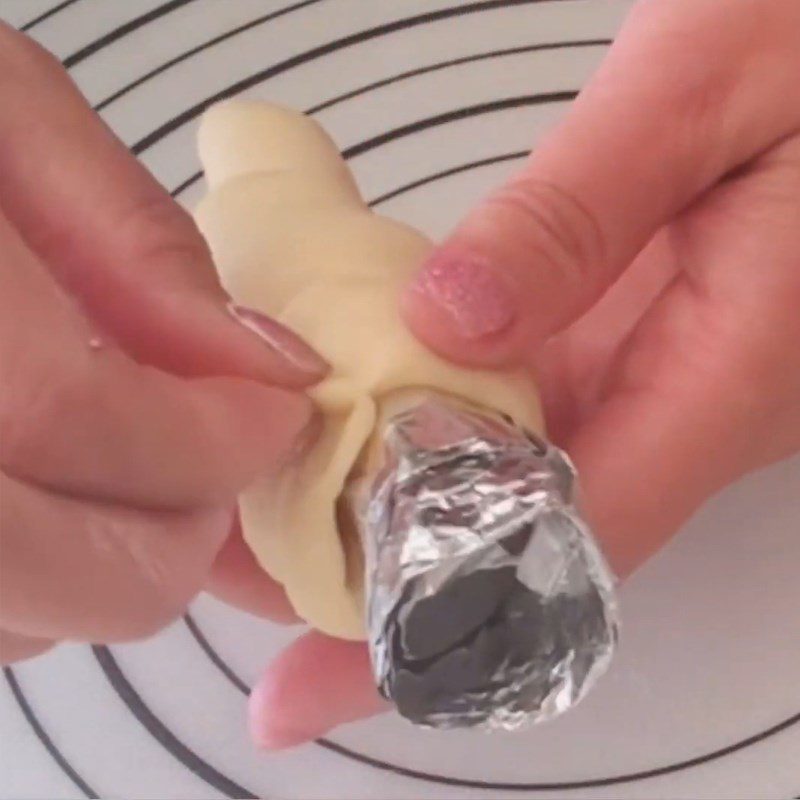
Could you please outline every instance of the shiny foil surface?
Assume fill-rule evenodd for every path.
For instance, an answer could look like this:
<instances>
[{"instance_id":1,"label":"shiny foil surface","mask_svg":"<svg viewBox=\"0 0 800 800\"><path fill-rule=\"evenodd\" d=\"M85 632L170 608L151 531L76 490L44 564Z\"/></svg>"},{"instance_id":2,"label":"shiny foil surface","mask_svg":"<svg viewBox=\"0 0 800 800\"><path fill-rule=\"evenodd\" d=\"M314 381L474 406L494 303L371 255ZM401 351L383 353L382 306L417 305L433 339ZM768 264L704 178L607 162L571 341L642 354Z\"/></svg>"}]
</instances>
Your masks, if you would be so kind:
<instances>
[{"instance_id":1,"label":"shiny foil surface","mask_svg":"<svg viewBox=\"0 0 800 800\"><path fill-rule=\"evenodd\" d=\"M472 727L514 729L556 716L575 705L608 667L617 641L618 619L613 576L575 504L575 470L564 452L515 426L512 421L433 395L390 419L384 431L384 465L361 501L360 529L366 556L368 638L378 690L412 723L435 728Z\"/></svg>"}]
</instances>

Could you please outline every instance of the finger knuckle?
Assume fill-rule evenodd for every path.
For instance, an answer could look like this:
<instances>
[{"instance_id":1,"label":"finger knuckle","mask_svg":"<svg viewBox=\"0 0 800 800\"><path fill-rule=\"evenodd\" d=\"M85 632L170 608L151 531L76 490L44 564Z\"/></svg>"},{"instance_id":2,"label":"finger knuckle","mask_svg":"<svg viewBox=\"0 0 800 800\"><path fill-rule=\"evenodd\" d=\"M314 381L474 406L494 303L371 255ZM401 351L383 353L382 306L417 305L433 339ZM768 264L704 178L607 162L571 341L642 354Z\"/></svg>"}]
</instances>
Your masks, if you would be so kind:
<instances>
[{"instance_id":1,"label":"finger knuckle","mask_svg":"<svg viewBox=\"0 0 800 800\"><path fill-rule=\"evenodd\" d=\"M108 638L117 641L129 641L152 636L179 618L206 582L215 557L226 537L230 526L230 510L223 508L174 512L156 512L144 522L147 531L138 530L141 535L132 535L125 525L103 532L101 545L112 550L119 562L120 572L134 581L136 594L142 599L134 613L118 615L119 628Z\"/></svg>"},{"instance_id":2,"label":"finger knuckle","mask_svg":"<svg viewBox=\"0 0 800 800\"><path fill-rule=\"evenodd\" d=\"M686 181L697 173L705 178L716 174L729 157L725 144L730 141L731 117L739 105L732 100L741 92L745 73L754 60L763 57L763 48L757 44L763 38L768 16L759 0L749 0L741 3L737 14L727 13L719 3L698 3L694 13L678 12L671 3L638 3L622 36L626 44L622 51L642 67L632 81L616 70L606 76L613 83L636 87L630 101L638 103L638 124L650 129L653 146L674 164L686 161ZM630 73L631 60L624 58L613 63ZM766 33L766 41L775 44L774 37Z\"/></svg>"},{"instance_id":3,"label":"finger knuckle","mask_svg":"<svg viewBox=\"0 0 800 800\"><path fill-rule=\"evenodd\" d=\"M11 474L35 477L38 467L46 462L59 437L67 433L65 422L74 411L86 407L86 386L81 369L76 365L67 371L58 365L46 363L29 363L22 353L16 358L9 360L4 369L4 378L0 394L0 466Z\"/></svg>"},{"instance_id":4,"label":"finger knuckle","mask_svg":"<svg viewBox=\"0 0 800 800\"><path fill-rule=\"evenodd\" d=\"M540 255L551 269L555 270L568 282L584 282L592 278L598 265L605 263L607 250L603 232L596 215L571 192L550 181L524 176L511 182L489 199L489 203L517 220L514 227L527 235L529 248Z\"/></svg>"},{"instance_id":5,"label":"finger knuckle","mask_svg":"<svg viewBox=\"0 0 800 800\"><path fill-rule=\"evenodd\" d=\"M153 636L178 618L202 585L204 570L194 568L192 555L186 552L187 548L176 550L169 541L176 533L175 527L166 522L158 525L158 530L151 531L155 536L140 536L141 532L117 521L111 521L93 531L96 552L104 552L106 564L113 563L112 571L122 576L127 585L124 597L134 594L137 598L136 606L128 609L126 603L116 600L119 610L109 622L103 638L107 641L131 641Z\"/></svg>"},{"instance_id":6,"label":"finger knuckle","mask_svg":"<svg viewBox=\"0 0 800 800\"><path fill-rule=\"evenodd\" d=\"M724 134L730 111L733 106L730 101L740 80L738 72L725 63L707 65L696 60L696 56L682 58L676 63L672 79L661 86L664 97L660 105L672 119L672 125L663 127L665 136L670 129L673 147L682 155L704 152L704 147L698 147L698 144L710 146L714 143L726 142ZM691 166L696 169L702 169L705 160ZM719 168L712 157L711 163L715 171ZM667 146L664 152L670 152Z\"/></svg>"},{"instance_id":7,"label":"finger knuckle","mask_svg":"<svg viewBox=\"0 0 800 800\"><path fill-rule=\"evenodd\" d=\"M208 247L191 215L168 195L159 191L154 191L139 199L122 213L119 224L120 237L129 245L127 251L134 254L136 259L155 267L172 265L181 266L202 264L210 260ZM205 274L204 270L195 269L190 273L202 278Z\"/></svg>"}]
</instances>

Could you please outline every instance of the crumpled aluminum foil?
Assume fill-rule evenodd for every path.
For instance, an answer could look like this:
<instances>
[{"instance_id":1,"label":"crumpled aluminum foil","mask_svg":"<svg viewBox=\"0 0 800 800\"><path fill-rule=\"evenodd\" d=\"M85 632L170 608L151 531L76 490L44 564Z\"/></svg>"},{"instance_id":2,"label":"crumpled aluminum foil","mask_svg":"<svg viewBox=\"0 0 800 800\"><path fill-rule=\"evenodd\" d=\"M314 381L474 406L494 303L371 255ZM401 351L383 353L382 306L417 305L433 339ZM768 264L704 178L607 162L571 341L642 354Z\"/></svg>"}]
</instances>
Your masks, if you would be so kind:
<instances>
[{"instance_id":1,"label":"crumpled aluminum foil","mask_svg":"<svg viewBox=\"0 0 800 800\"><path fill-rule=\"evenodd\" d=\"M362 498L358 520L365 552L368 640L378 690L412 723L434 728L473 727L515 729L559 715L577 703L609 665L618 637L618 615L613 576L575 504L575 470L564 452L516 427L510 419L467 407L436 394L389 419L384 432L385 464Z\"/></svg>"}]
</instances>

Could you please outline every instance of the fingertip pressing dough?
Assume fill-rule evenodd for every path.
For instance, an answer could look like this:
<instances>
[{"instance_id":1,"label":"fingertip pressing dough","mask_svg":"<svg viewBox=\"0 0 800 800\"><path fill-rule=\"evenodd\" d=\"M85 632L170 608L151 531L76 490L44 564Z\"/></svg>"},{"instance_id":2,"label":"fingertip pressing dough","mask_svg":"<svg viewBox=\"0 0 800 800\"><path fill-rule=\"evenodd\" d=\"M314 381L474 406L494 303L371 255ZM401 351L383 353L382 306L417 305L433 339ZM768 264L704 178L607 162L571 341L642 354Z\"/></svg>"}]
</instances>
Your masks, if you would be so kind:
<instances>
[{"instance_id":1,"label":"fingertip pressing dough","mask_svg":"<svg viewBox=\"0 0 800 800\"><path fill-rule=\"evenodd\" d=\"M434 389L507 414L532 431L543 431L538 396L530 377L520 373L464 370L440 359L417 342L398 316L399 295L431 248L431 242L412 228L374 213L365 204L348 169L331 139L316 123L301 113L264 103L234 101L207 110L199 132L199 149L210 191L196 210L196 219L211 248L222 282L235 301L270 315L296 331L332 365L328 377L310 391L323 416L322 434L306 457L277 476L254 483L240 498L241 518L245 539L265 570L283 585L296 612L314 627L330 635L350 639L364 639L363 563L360 542L339 501L376 436L377 417L419 389Z\"/></svg>"}]
</instances>

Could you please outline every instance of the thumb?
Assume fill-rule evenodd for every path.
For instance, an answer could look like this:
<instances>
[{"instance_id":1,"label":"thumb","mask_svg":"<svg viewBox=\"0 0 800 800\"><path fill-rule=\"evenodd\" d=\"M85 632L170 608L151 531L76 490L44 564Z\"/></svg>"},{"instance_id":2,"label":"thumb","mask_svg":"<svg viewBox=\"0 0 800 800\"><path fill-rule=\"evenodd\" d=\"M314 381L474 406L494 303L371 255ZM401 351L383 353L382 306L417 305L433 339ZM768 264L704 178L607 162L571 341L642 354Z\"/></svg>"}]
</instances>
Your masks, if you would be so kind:
<instances>
[{"instance_id":1,"label":"thumb","mask_svg":"<svg viewBox=\"0 0 800 800\"><path fill-rule=\"evenodd\" d=\"M800 108L788 109L773 98L792 95L793 63L800 65L800 5L741 2L734 13L717 2L680 0L672 3L642 3L634 10L601 68L558 129L531 156L521 172L482 203L430 257L404 298L404 315L415 333L435 350L461 363L495 366L525 360L538 345L582 315L608 289L659 228L732 169L744 163L800 125Z\"/></svg>"}]
</instances>

